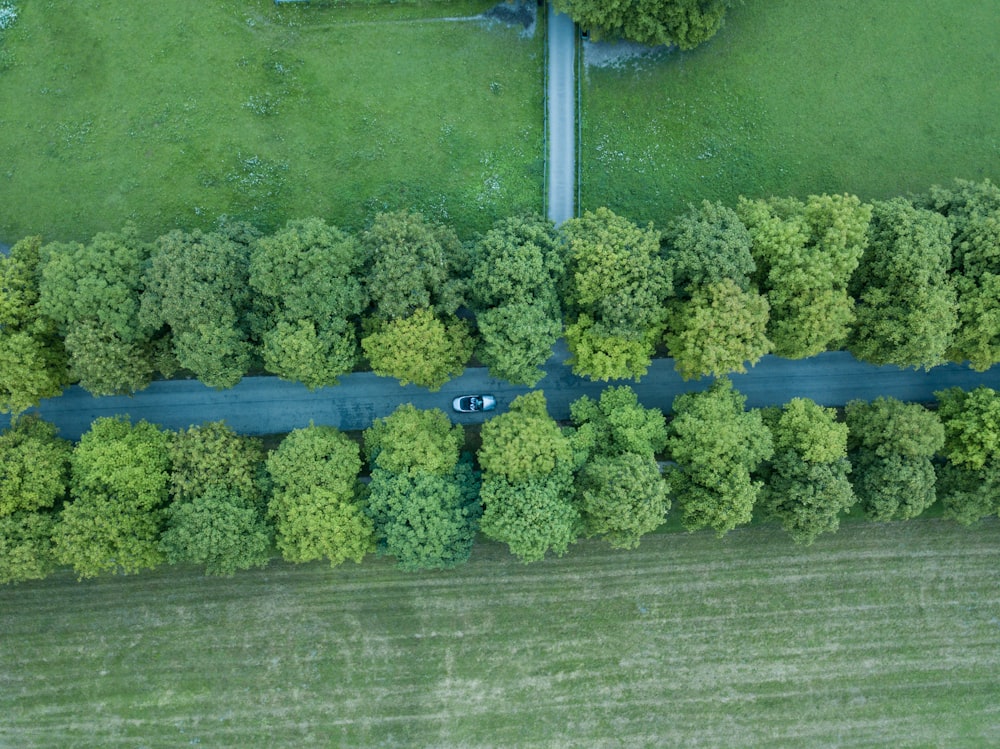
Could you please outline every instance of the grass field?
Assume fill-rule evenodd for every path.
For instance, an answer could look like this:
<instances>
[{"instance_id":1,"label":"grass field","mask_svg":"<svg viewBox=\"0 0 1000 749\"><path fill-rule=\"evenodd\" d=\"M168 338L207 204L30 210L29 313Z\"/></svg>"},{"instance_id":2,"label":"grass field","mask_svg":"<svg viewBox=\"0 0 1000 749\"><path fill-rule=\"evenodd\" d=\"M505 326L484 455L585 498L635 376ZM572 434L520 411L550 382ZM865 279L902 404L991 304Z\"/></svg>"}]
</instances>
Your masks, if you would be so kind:
<instances>
[{"instance_id":1,"label":"grass field","mask_svg":"<svg viewBox=\"0 0 1000 749\"><path fill-rule=\"evenodd\" d=\"M149 237L174 227L208 227L219 214L238 215L269 229L291 218L317 215L356 229L376 210L413 207L451 221L463 234L488 227L497 216L542 206L542 28L532 38L522 37L522 29L494 22L448 19L481 13L494 4L488 0L368 4L315 3L278 9L271 0L172 0L168 4L113 0L20 2L20 18L0 43L0 241L10 242L32 232L50 239L84 239L132 220Z\"/></svg>"},{"instance_id":2,"label":"grass field","mask_svg":"<svg viewBox=\"0 0 1000 749\"><path fill-rule=\"evenodd\" d=\"M757 197L850 191L868 199L926 190L932 184L950 182L953 177L1000 179L1000 11L995 0L840 0L756 0L735 4L721 33L708 44L692 52L662 55L617 69L589 68L583 86L582 207L606 205L635 219L662 222L703 197L733 203L739 194Z\"/></svg>"},{"instance_id":3,"label":"grass field","mask_svg":"<svg viewBox=\"0 0 1000 749\"><path fill-rule=\"evenodd\" d=\"M638 551L613 553L597 543L581 543L564 559L521 567L495 545L480 544L468 565L445 574L400 574L385 559L340 569L274 564L267 570L218 581L178 570L78 584L66 574L0 591L0 745L23 747L204 746L669 747L986 747L1000 737L1000 522L968 530L941 520L918 520L903 524L852 523L806 550L794 547L776 530L758 526L717 539L708 534L659 534L646 539Z\"/></svg>"}]
</instances>

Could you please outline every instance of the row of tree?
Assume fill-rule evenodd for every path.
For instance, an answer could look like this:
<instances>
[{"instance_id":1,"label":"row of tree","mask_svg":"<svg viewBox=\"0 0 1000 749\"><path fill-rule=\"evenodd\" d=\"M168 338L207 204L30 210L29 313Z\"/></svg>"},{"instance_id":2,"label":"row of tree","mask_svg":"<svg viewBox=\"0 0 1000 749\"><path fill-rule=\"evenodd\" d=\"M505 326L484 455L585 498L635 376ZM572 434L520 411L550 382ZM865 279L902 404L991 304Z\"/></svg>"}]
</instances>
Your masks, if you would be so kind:
<instances>
[{"instance_id":1,"label":"row of tree","mask_svg":"<svg viewBox=\"0 0 1000 749\"><path fill-rule=\"evenodd\" d=\"M584 397L572 404L570 426L551 419L541 390L516 398L508 411L483 424L476 463L464 449L467 435L442 412L403 405L355 439L327 426L311 426L290 433L268 454L257 439L240 436L219 421L173 433L122 418L99 418L75 446L57 436L55 427L34 417L22 417L0 437L0 583L45 577L58 564L71 566L81 578L109 572L132 573L164 563L202 564L207 574L225 574L266 564L275 550L288 562L361 560L372 551L390 555L406 570L449 568L468 560L477 533L505 544L524 563L563 553L581 536L602 538L616 548L631 548L663 523L673 501L687 530L709 528L721 535L757 517L779 522L796 542L810 544L819 534L836 531L842 516L858 503L867 518L882 521L914 518L940 498L945 515L968 525L1000 511L1000 394L983 386L968 393L955 388L938 393L938 410L888 399L848 404L843 415L801 398L780 407L748 411L729 381L721 378L704 391L678 396L669 425L660 410L642 407L629 387L609 387L597 401ZM365 461L371 478L361 481Z\"/></svg>"},{"instance_id":2,"label":"row of tree","mask_svg":"<svg viewBox=\"0 0 1000 749\"><path fill-rule=\"evenodd\" d=\"M559 231L537 216L504 219L475 242L463 244L452 230L409 212L381 214L357 237L315 219L295 221L271 236L260 236L248 225L224 223L212 233L174 231L148 244L132 229L98 235L88 244L21 240L0 263L0 409L18 414L75 381L96 395L135 392L155 376L190 373L214 388L231 387L250 371L266 371L313 388L336 383L338 377L358 367L437 389L476 356L497 378L534 386L557 338L565 333L576 373L597 380L641 378L656 353L665 351L685 378L739 372L768 352L795 359L846 346L858 358L874 363L927 368L949 361L965 362L982 371L1000 360L1000 190L992 182L959 182L914 198L864 203L853 196L816 196L806 199L741 200L735 208L704 201L662 228L642 227L604 208L566 222Z\"/></svg>"},{"instance_id":3,"label":"row of tree","mask_svg":"<svg viewBox=\"0 0 1000 749\"><path fill-rule=\"evenodd\" d=\"M567 14L582 28L591 32L592 38L621 38L651 45L672 45L684 50L691 49L713 37L723 25L726 13L733 0L620 0L614 3L603 0L555 0L556 9Z\"/></svg>"}]
</instances>

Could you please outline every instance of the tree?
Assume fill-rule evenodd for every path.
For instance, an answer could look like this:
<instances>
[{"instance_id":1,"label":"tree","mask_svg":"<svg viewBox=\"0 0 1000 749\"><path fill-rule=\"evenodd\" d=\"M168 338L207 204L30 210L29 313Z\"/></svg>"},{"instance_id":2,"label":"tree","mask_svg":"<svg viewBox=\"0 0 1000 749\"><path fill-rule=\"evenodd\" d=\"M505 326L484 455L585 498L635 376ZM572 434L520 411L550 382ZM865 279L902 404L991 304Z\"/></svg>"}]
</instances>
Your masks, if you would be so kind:
<instances>
[{"instance_id":1,"label":"tree","mask_svg":"<svg viewBox=\"0 0 1000 749\"><path fill-rule=\"evenodd\" d=\"M669 473L672 488L681 505L684 526L691 531L710 526L720 536L739 525L749 522L763 484L751 480L751 472L773 454L772 440L759 412L744 410L745 397L733 389L731 382L724 378L715 381L705 392L681 394L674 399L668 451L676 465Z\"/></svg>"},{"instance_id":2,"label":"tree","mask_svg":"<svg viewBox=\"0 0 1000 749\"><path fill-rule=\"evenodd\" d=\"M465 251L451 228L427 223L419 213L396 212L378 215L362 237L367 269L366 285L372 304L361 345L374 373L398 378L404 386L410 382L435 390L461 371L472 354L474 345L466 324L454 316L464 299Z\"/></svg>"},{"instance_id":3,"label":"tree","mask_svg":"<svg viewBox=\"0 0 1000 749\"><path fill-rule=\"evenodd\" d=\"M481 493L483 507L481 530L487 537L507 544L513 554L523 562L539 561L549 551L561 556L582 530L580 515L573 502L573 475L576 459L573 442L548 415L544 395L540 390L515 398L507 412L484 423L481 432L482 445L477 455L484 474Z\"/></svg>"},{"instance_id":4,"label":"tree","mask_svg":"<svg viewBox=\"0 0 1000 749\"><path fill-rule=\"evenodd\" d=\"M423 472L444 475L451 473L459 462L461 448L464 442L464 431L460 425L453 425L445 413L439 409L420 410L410 404L402 404L388 417L375 419L371 427L364 432L365 455L372 468L380 468L391 473Z\"/></svg>"},{"instance_id":5,"label":"tree","mask_svg":"<svg viewBox=\"0 0 1000 749\"><path fill-rule=\"evenodd\" d=\"M156 330L168 328L172 338L173 351L180 366L192 372L205 384L215 388L228 388L237 384L249 368L251 363L252 291L249 284L249 246L240 227L210 233L173 231L157 239L145 277L146 290L142 297L140 317L144 325Z\"/></svg>"},{"instance_id":6,"label":"tree","mask_svg":"<svg viewBox=\"0 0 1000 749\"><path fill-rule=\"evenodd\" d=\"M18 414L27 409L38 405L41 399L58 395L68 378L66 354L53 322L42 315L39 304L40 264L41 237L28 237L15 244L7 255L0 254L0 413Z\"/></svg>"},{"instance_id":7,"label":"tree","mask_svg":"<svg viewBox=\"0 0 1000 749\"><path fill-rule=\"evenodd\" d=\"M740 200L738 211L751 236L751 251L757 267L756 277L772 308L768 332L777 355L789 358L805 358L842 345L847 339L854 320L854 302L847 292L847 286L868 243L867 230L872 214L872 207L849 195L809 196L805 203L796 199Z\"/></svg>"},{"instance_id":8,"label":"tree","mask_svg":"<svg viewBox=\"0 0 1000 749\"><path fill-rule=\"evenodd\" d=\"M982 372L1000 360L1000 188L988 180L978 183L956 179L951 188L933 187L925 200L926 205L946 217L952 232L953 271L958 297L958 326L948 357L957 362L968 361L973 368Z\"/></svg>"},{"instance_id":9,"label":"tree","mask_svg":"<svg viewBox=\"0 0 1000 749\"><path fill-rule=\"evenodd\" d=\"M741 290L732 279L725 279L696 289L688 300L674 303L665 339L670 355L675 361L675 368L685 380L708 376L720 376L733 372L746 373L746 361L753 367L773 346L766 335L769 317L769 306L766 298L755 292Z\"/></svg>"},{"instance_id":10,"label":"tree","mask_svg":"<svg viewBox=\"0 0 1000 749\"><path fill-rule=\"evenodd\" d=\"M672 285L668 266L659 255L659 234L650 226L644 229L604 208L564 222L562 233L565 244L567 269L564 299L572 322L566 333L575 373L595 379L639 378L645 373L656 342L662 332L665 314L662 301L671 294Z\"/></svg>"},{"instance_id":11,"label":"tree","mask_svg":"<svg viewBox=\"0 0 1000 749\"><path fill-rule=\"evenodd\" d=\"M406 403L388 417L377 419L365 434L365 452L372 470L369 500L369 513L374 521L379 550L396 558L400 568L413 570L448 568L468 560L481 512L478 500L479 479L471 466L471 460L460 460L460 450L464 442L464 431L460 425L452 425L446 414L438 409L420 410Z\"/></svg>"},{"instance_id":12,"label":"tree","mask_svg":"<svg viewBox=\"0 0 1000 749\"><path fill-rule=\"evenodd\" d=\"M271 541L271 530L264 518L264 502L260 484L262 477L263 450L260 441L239 436L222 422L213 422L178 432L169 446L171 463L170 482L171 503L166 510L166 529L161 538L161 549L170 563L185 562L205 565L206 574L231 575L238 570L267 565Z\"/></svg>"},{"instance_id":13,"label":"tree","mask_svg":"<svg viewBox=\"0 0 1000 749\"><path fill-rule=\"evenodd\" d=\"M556 6L559 11L566 13L582 28L591 30L594 39L617 36L644 44L655 45L675 45L683 50L689 50L712 38L722 26L731 0L630 0L626 2L610 3L599 0L558 0Z\"/></svg>"},{"instance_id":14,"label":"tree","mask_svg":"<svg viewBox=\"0 0 1000 749\"><path fill-rule=\"evenodd\" d=\"M436 317L430 309L420 309L407 318L397 319L386 322L375 332L362 339L362 347L375 375L396 377L403 386L411 382L436 392L451 378L461 373L472 354L474 343L465 323L453 317L445 321Z\"/></svg>"},{"instance_id":15,"label":"tree","mask_svg":"<svg viewBox=\"0 0 1000 749\"><path fill-rule=\"evenodd\" d=\"M276 544L284 559L293 562L306 562L326 557L335 566L349 559L359 563L367 553L375 550L373 524L366 511L358 475L361 468L359 445L332 427L310 425L289 434L266 460L266 468L274 487L269 506L269 516L274 519L276 527Z\"/></svg>"},{"instance_id":16,"label":"tree","mask_svg":"<svg viewBox=\"0 0 1000 749\"><path fill-rule=\"evenodd\" d=\"M874 203L870 244L852 281L852 290L858 302L856 329L848 347L855 356L870 363L929 369L945 361L957 322L957 305L955 287L948 274L951 264L951 231L945 218L939 214L915 207L908 201L899 198Z\"/></svg>"},{"instance_id":17,"label":"tree","mask_svg":"<svg viewBox=\"0 0 1000 749\"><path fill-rule=\"evenodd\" d=\"M672 221L664 233L664 254L672 268L674 286L679 296L690 297L696 289L729 279L744 293L752 289L751 279L757 267L751 252L751 236L738 213L722 204L703 201L700 206L689 206L687 212Z\"/></svg>"},{"instance_id":18,"label":"tree","mask_svg":"<svg viewBox=\"0 0 1000 749\"><path fill-rule=\"evenodd\" d=\"M133 426L124 418L98 418L76 446L71 457L71 495L74 500L63 508L53 533L57 558L61 563L71 565L82 579L105 572L130 574L159 565L163 558L158 546L168 492L169 470L168 435L153 425L143 421Z\"/></svg>"},{"instance_id":19,"label":"tree","mask_svg":"<svg viewBox=\"0 0 1000 749\"><path fill-rule=\"evenodd\" d=\"M289 222L284 229L256 241L251 252L249 282L263 308L260 336L265 367L285 379L301 382L311 388L337 384L337 376L352 371L358 357L357 320L367 304L367 296L361 282L363 258L359 241L317 218Z\"/></svg>"},{"instance_id":20,"label":"tree","mask_svg":"<svg viewBox=\"0 0 1000 749\"><path fill-rule=\"evenodd\" d=\"M11 428L0 434L0 518L19 512L31 512L53 508L62 502L67 493L69 477L69 462L72 449L69 442L58 437L56 427L36 417L21 417L14 422Z\"/></svg>"},{"instance_id":21,"label":"tree","mask_svg":"<svg viewBox=\"0 0 1000 749\"><path fill-rule=\"evenodd\" d=\"M478 496L479 482L468 461L457 465L450 473L445 475L423 471L396 473L380 468L373 470L369 499L369 510L374 522L380 549L395 558L399 567L404 570L447 569L466 562L470 556L481 512Z\"/></svg>"},{"instance_id":22,"label":"tree","mask_svg":"<svg viewBox=\"0 0 1000 749\"><path fill-rule=\"evenodd\" d=\"M372 316L384 321L408 318L420 310L430 309L435 315L446 316L454 314L464 299L464 282L461 278L465 268L465 252L453 230L445 226L429 223L419 213L396 212L377 214L371 226L361 237L367 270L366 286L373 306Z\"/></svg>"},{"instance_id":23,"label":"tree","mask_svg":"<svg viewBox=\"0 0 1000 749\"><path fill-rule=\"evenodd\" d=\"M663 449L667 441L667 430L662 411L641 406L634 391L625 386L605 388L598 402L584 396L571 404L572 420L576 428L573 438L577 454L586 453L588 458L577 478L576 495L583 521L584 533L589 536L602 535L615 548L635 548L644 534L656 529L663 521L669 508L668 489L655 458L655 453Z\"/></svg>"},{"instance_id":24,"label":"tree","mask_svg":"<svg viewBox=\"0 0 1000 749\"><path fill-rule=\"evenodd\" d=\"M659 409L642 407L633 389L626 386L605 388L597 402L585 395L571 404L571 417L576 430L574 440L579 444L585 445L591 454L617 455L632 453L652 457L666 447L668 434L663 414Z\"/></svg>"},{"instance_id":25,"label":"tree","mask_svg":"<svg viewBox=\"0 0 1000 749\"><path fill-rule=\"evenodd\" d=\"M839 527L840 513L848 511L858 500L847 477L852 469L847 458L848 430L846 424L836 422L836 410L821 407L811 400L796 397L782 408L767 409L761 414L772 435L775 455L758 472L764 484L760 505L766 516L778 520L796 543L809 545L823 532L835 532Z\"/></svg>"},{"instance_id":26,"label":"tree","mask_svg":"<svg viewBox=\"0 0 1000 749\"><path fill-rule=\"evenodd\" d=\"M556 422L548 415L546 401L542 391L534 391L514 399L506 413L496 416L484 423L481 429L482 444L478 453L479 463L486 477L502 477L513 483L549 477L554 474L571 475L574 468L574 449L570 438L563 434Z\"/></svg>"},{"instance_id":27,"label":"tree","mask_svg":"<svg viewBox=\"0 0 1000 749\"><path fill-rule=\"evenodd\" d=\"M553 223L537 216L502 219L477 243L473 257L470 287L470 299L477 316L480 339L477 355L495 377L519 384L534 386L545 374L538 368L551 356L551 349L562 329L562 313L558 290L565 272Z\"/></svg>"},{"instance_id":28,"label":"tree","mask_svg":"<svg viewBox=\"0 0 1000 749\"><path fill-rule=\"evenodd\" d=\"M853 468L851 482L867 516L875 521L904 520L914 518L936 501L935 474L931 459L944 445L945 433L938 415L917 404L905 404L892 398L880 398L870 403L855 401L848 403L845 412L849 431L848 448Z\"/></svg>"},{"instance_id":29,"label":"tree","mask_svg":"<svg viewBox=\"0 0 1000 749\"><path fill-rule=\"evenodd\" d=\"M142 268L149 254L149 246L140 240L134 227L127 227L118 233L101 233L95 236L89 245L51 243L40 249L39 311L53 322L56 332L63 337L69 357L70 377L94 395L128 394L147 387L156 369L154 335L156 328L146 325L140 316L140 295L143 289Z\"/></svg>"},{"instance_id":30,"label":"tree","mask_svg":"<svg viewBox=\"0 0 1000 749\"><path fill-rule=\"evenodd\" d=\"M937 466L937 493L941 500L946 516L964 524L972 524L989 515L1000 513L1000 394L989 388L981 386L966 393L954 387L935 394L939 402L938 415L944 427L944 445L941 452L948 462Z\"/></svg>"},{"instance_id":31,"label":"tree","mask_svg":"<svg viewBox=\"0 0 1000 749\"><path fill-rule=\"evenodd\" d=\"M667 485L654 458L637 452L624 452L617 455L596 455L583 467L578 478L576 491L583 520L584 533L589 537L600 536L606 539L613 548L630 549L637 547L642 536L654 530L662 524L670 507Z\"/></svg>"},{"instance_id":32,"label":"tree","mask_svg":"<svg viewBox=\"0 0 1000 749\"><path fill-rule=\"evenodd\" d=\"M0 516L0 584L45 578L55 567L52 539L54 516L52 512L34 512L20 511L9 515Z\"/></svg>"}]
</instances>

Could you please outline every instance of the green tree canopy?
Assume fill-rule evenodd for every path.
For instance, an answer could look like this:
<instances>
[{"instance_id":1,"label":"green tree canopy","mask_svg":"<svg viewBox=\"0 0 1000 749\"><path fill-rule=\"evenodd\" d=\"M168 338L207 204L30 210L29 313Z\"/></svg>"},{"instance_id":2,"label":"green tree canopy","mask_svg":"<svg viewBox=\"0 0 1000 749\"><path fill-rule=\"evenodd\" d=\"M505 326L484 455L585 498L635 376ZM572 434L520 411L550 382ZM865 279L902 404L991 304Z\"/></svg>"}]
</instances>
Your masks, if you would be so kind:
<instances>
[{"instance_id":1,"label":"green tree canopy","mask_svg":"<svg viewBox=\"0 0 1000 749\"><path fill-rule=\"evenodd\" d=\"M1000 515L1000 462L993 460L979 469L974 469L948 462L936 465L936 493L942 504L945 516L965 525L971 525L990 515Z\"/></svg>"},{"instance_id":2,"label":"green tree canopy","mask_svg":"<svg viewBox=\"0 0 1000 749\"><path fill-rule=\"evenodd\" d=\"M568 220L561 229L564 240L567 266L566 285L563 296L572 323L566 335L572 353L575 373L597 379L640 377L644 374L663 326L665 314L663 302L672 292L672 284L668 265L659 255L659 234L650 226L644 229L603 207L582 217ZM622 357L623 344L629 344L639 350ZM610 338L610 347L615 353L609 357L604 342Z\"/></svg>"},{"instance_id":3,"label":"green tree canopy","mask_svg":"<svg viewBox=\"0 0 1000 749\"><path fill-rule=\"evenodd\" d=\"M746 361L753 367L773 346L766 335L770 309L766 298L753 290L745 291L729 278L697 287L688 300L674 303L664 339L677 370L685 380L708 376L720 376L735 372L746 373Z\"/></svg>"},{"instance_id":4,"label":"green tree canopy","mask_svg":"<svg viewBox=\"0 0 1000 749\"><path fill-rule=\"evenodd\" d=\"M453 315L463 301L465 283L461 277L465 269L465 253L461 243L451 228L429 222L419 213L395 212L379 214L361 238L368 271L366 280L367 290L373 306L373 315L380 320L392 320L408 318L418 311L429 309L437 316Z\"/></svg>"},{"instance_id":5,"label":"green tree canopy","mask_svg":"<svg viewBox=\"0 0 1000 749\"><path fill-rule=\"evenodd\" d=\"M957 179L951 187L933 187L926 199L927 206L946 216L952 231L953 273L958 295L958 326L948 357L957 362L968 361L973 368L983 371L1000 361L1000 188L987 179L978 183Z\"/></svg>"},{"instance_id":6,"label":"green tree canopy","mask_svg":"<svg viewBox=\"0 0 1000 749\"><path fill-rule=\"evenodd\" d=\"M668 451L676 463L669 476L675 495L680 503L685 527L692 531L709 526L720 536L739 525L749 522L762 485L751 480L751 474L761 462L771 457L773 448L770 432L765 428L759 411L744 411L745 397L733 389L731 382L725 378L714 381L705 392L681 394L673 402L674 417L670 424Z\"/></svg>"},{"instance_id":7,"label":"green tree canopy","mask_svg":"<svg viewBox=\"0 0 1000 749\"><path fill-rule=\"evenodd\" d=\"M69 442L58 437L56 427L36 417L21 417L14 422L11 428L0 434L0 517L23 511L34 511L52 508L62 502L67 493L69 478L69 463L72 447Z\"/></svg>"},{"instance_id":8,"label":"green tree canopy","mask_svg":"<svg viewBox=\"0 0 1000 749\"><path fill-rule=\"evenodd\" d=\"M326 558L335 566L349 559L359 563L367 553L375 550L373 524L366 512L358 476L361 468L360 449L357 443L332 427L311 426L291 432L267 458L266 467L274 487L268 512L276 526L276 544L284 559L293 562L303 562Z\"/></svg>"},{"instance_id":9,"label":"green tree canopy","mask_svg":"<svg viewBox=\"0 0 1000 749\"><path fill-rule=\"evenodd\" d=\"M570 438L563 434L558 425L548 414L546 401L542 391L535 391L515 398L507 412L494 417L482 425L481 433L482 444L478 454L479 463L487 476L500 476L513 483L545 478L553 474L571 475L574 465L574 449Z\"/></svg>"},{"instance_id":10,"label":"green tree canopy","mask_svg":"<svg viewBox=\"0 0 1000 749\"><path fill-rule=\"evenodd\" d=\"M416 471L397 473L380 468L373 470L368 504L374 522L379 550L394 557L399 567L406 570L443 569L454 567L467 561L471 552L481 514L478 480L468 461L463 461L446 474Z\"/></svg>"},{"instance_id":11,"label":"green tree canopy","mask_svg":"<svg viewBox=\"0 0 1000 749\"><path fill-rule=\"evenodd\" d=\"M260 336L265 367L285 379L302 382L311 388L337 384L337 377L352 370L358 357L357 320L368 303L361 276L364 259L359 241L318 218L287 222L284 229L256 241L251 252L249 283L258 296L258 306L262 308Z\"/></svg>"},{"instance_id":12,"label":"green tree canopy","mask_svg":"<svg viewBox=\"0 0 1000 749\"><path fill-rule=\"evenodd\" d=\"M934 393L939 403L938 416L943 425L945 438L942 453L953 464L979 470L987 464L1000 458L1000 393L988 387L982 386L967 392L956 387Z\"/></svg>"},{"instance_id":13,"label":"green tree canopy","mask_svg":"<svg viewBox=\"0 0 1000 749\"><path fill-rule=\"evenodd\" d=\"M737 211L748 228L752 240L751 251L757 266L756 280L771 304L771 317L768 331L778 355L789 358L803 358L840 346L846 341L854 318L854 302L847 292L847 287L868 243L867 229L872 215L872 208L852 195L809 196L805 203L796 199L740 200Z\"/></svg>"},{"instance_id":14,"label":"green tree canopy","mask_svg":"<svg viewBox=\"0 0 1000 749\"><path fill-rule=\"evenodd\" d=\"M849 432L848 447L853 467L851 482L867 516L876 521L912 519L936 501L935 474L931 459L945 444L945 432L938 415L917 404L906 404L894 399L880 398L870 403L851 401L845 410Z\"/></svg>"},{"instance_id":15,"label":"green tree canopy","mask_svg":"<svg viewBox=\"0 0 1000 749\"><path fill-rule=\"evenodd\" d=\"M377 330L362 339L362 348L375 374L397 378L402 385L413 383L437 392L449 379L461 373L473 353L474 343L465 322L454 317L443 320L435 316L430 309L418 309L410 317L391 320L380 325Z\"/></svg>"},{"instance_id":16,"label":"green tree canopy","mask_svg":"<svg viewBox=\"0 0 1000 749\"><path fill-rule=\"evenodd\" d=\"M171 502L166 511L166 529L161 539L161 549L170 563L187 562L205 565L206 574L231 575L237 570L263 566L268 562L272 531L264 519L265 504L261 484L263 477L263 451L260 441L238 435L222 422L213 422L183 430L175 435L169 447L171 462L170 485Z\"/></svg>"},{"instance_id":17,"label":"green tree canopy","mask_svg":"<svg viewBox=\"0 0 1000 749\"><path fill-rule=\"evenodd\" d=\"M667 429L663 414L659 409L645 407L640 404L634 390L627 386L604 388L598 402L584 395L571 404L571 417L576 430L575 441L586 445L589 452L610 455L618 455L628 452L651 457L665 448L667 441Z\"/></svg>"},{"instance_id":18,"label":"green tree canopy","mask_svg":"<svg viewBox=\"0 0 1000 749\"><path fill-rule=\"evenodd\" d=\"M146 290L142 297L140 318L146 326L158 330L167 325L172 336L173 351L180 366L192 372L205 384L217 388L228 388L236 385L251 366L252 291L249 282L249 244L238 226L228 230L206 233L196 230L190 233L176 230L158 238L145 277Z\"/></svg>"},{"instance_id":19,"label":"green tree canopy","mask_svg":"<svg viewBox=\"0 0 1000 749\"><path fill-rule=\"evenodd\" d=\"M66 352L53 321L42 315L39 301L41 237L28 237L16 243L7 255L0 254L0 412L17 414L38 404L42 399L58 395L68 380Z\"/></svg>"},{"instance_id":20,"label":"green tree canopy","mask_svg":"<svg viewBox=\"0 0 1000 749\"><path fill-rule=\"evenodd\" d=\"M586 536L602 536L614 548L629 549L638 547L641 536L654 530L662 524L670 507L667 485L653 456L637 452L624 452L616 455L596 455L582 468L577 480L576 491Z\"/></svg>"},{"instance_id":21,"label":"green tree canopy","mask_svg":"<svg viewBox=\"0 0 1000 749\"><path fill-rule=\"evenodd\" d=\"M672 266L674 286L679 296L690 297L696 289L723 281L727 279L744 292L751 290L751 280L756 268L751 251L751 236L737 212L721 204L704 201L700 206L689 206L687 212L675 218L664 233L664 253Z\"/></svg>"},{"instance_id":22,"label":"green tree canopy","mask_svg":"<svg viewBox=\"0 0 1000 749\"><path fill-rule=\"evenodd\" d=\"M460 452L464 442L464 431L461 425L453 425L446 414L439 409L419 410L411 404L403 404L387 417L375 419L371 427L364 432L365 455L372 468L380 468L393 473L410 473L423 472L443 475L451 473L459 462Z\"/></svg>"},{"instance_id":23,"label":"green tree canopy","mask_svg":"<svg viewBox=\"0 0 1000 749\"><path fill-rule=\"evenodd\" d=\"M582 530L581 518L572 496L572 479L564 473L558 472L548 476L530 478L512 482L500 474L484 476L481 492L483 511L481 530L486 537L508 545L511 553L524 563L542 560L549 551L560 557L579 536Z\"/></svg>"},{"instance_id":24,"label":"green tree canopy","mask_svg":"<svg viewBox=\"0 0 1000 749\"><path fill-rule=\"evenodd\" d=\"M129 574L157 566L163 558L159 548L159 539L169 484L169 436L154 425L142 421L133 426L124 418L98 418L81 438L71 457L71 495L74 500L63 508L53 533L57 558L61 563L71 565L82 579L105 572Z\"/></svg>"},{"instance_id":25,"label":"green tree canopy","mask_svg":"<svg viewBox=\"0 0 1000 749\"><path fill-rule=\"evenodd\" d=\"M158 327L145 324L140 314L140 294L143 289L142 270L149 253L149 246L140 240L134 227L127 227L118 233L99 233L88 245L52 243L40 248L41 278L39 284L39 311L54 323L56 331L63 336L69 357L70 376L94 395L127 394L148 386L156 367L152 337Z\"/></svg>"},{"instance_id":26,"label":"green tree canopy","mask_svg":"<svg viewBox=\"0 0 1000 749\"><path fill-rule=\"evenodd\" d=\"M619 37L649 45L675 45L683 50L689 50L712 38L722 26L731 0L626 0L622 2L608 2L604 0L557 0L556 7L560 12L566 13L582 28L591 30L594 39Z\"/></svg>"},{"instance_id":27,"label":"green tree canopy","mask_svg":"<svg viewBox=\"0 0 1000 749\"><path fill-rule=\"evenodd\" d=\"M564 266L553 224L537 215L502 219L477 243L473 257L469 297L476 313L480 339L477 355L495 377L515 383L533 386L545 375L539 368L551 355L551 349L562 330L562 313L558 290L564 276Z\"/></svg>"},{"instance_id":28,"label":"green tree canopy","mask_svg":"<svg viewBox=\"0 0 1000 749\"><path fill-rule=\"evenodd\" d=\"M877 364L893 364L903 367L928 368L945 362L957 323L957 300L954 284L948 274L951 264L951 229L943 216L928 210L916 208L911 202L899 198L874 204L869 246L852 281L852 291L858 301L856 329L848 347L857 358Z\"/></svg>"},{"instance_id":29,"label":"green tree canopy","mask_svg":"<svg viewBox=\"0 0 1000 749\"><path fill-rule=\"evenodd\" d=\"M20 511L13 514L0 516L0 585L8 583L44 578L54 569L55 565L52 537L54 526L54 515L49 512L34 512Z\"/></svg>"},{"instance_id":30,"label":"green tree canopy","mask_svg":"<svg viewBox=\"0 0 1000 749\"><path fill-rule=\"evenodd\" d=\"M765 484L759 503L766 515L779 521L795 542L809 545L822 533L835 531L839 528L840 514L849 510L858 500L847 477L852 469L847 458L848 429L845 423L836 422L836 410L821 407L809 399L795 398L782 408L765 409L762 415L772 434L775 452L771 460L757 471Z\"/></svg>"}]
</instances>

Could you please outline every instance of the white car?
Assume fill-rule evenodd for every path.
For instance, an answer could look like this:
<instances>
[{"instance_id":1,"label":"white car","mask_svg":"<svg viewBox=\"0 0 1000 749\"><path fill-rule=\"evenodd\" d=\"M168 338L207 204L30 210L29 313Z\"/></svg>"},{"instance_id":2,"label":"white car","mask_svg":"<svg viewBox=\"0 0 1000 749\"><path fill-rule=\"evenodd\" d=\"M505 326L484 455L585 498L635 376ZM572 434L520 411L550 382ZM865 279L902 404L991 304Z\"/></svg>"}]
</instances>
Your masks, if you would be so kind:
<instances>
[{"instance_id":1,"label":"white car","mask_svg":"<svg viewBox=\"0 0 1000 749\"><path fill-rule=\"evenodd\" d=\"M470 413L493 410L496 406L496 401L494 396L490 395L464 395L453 399L453 408L456 412L463 413Z\"/></svg>"}]
</instances>

